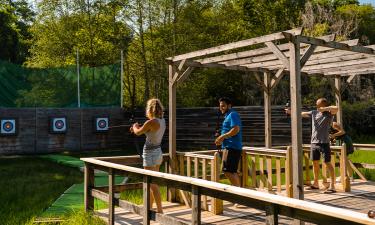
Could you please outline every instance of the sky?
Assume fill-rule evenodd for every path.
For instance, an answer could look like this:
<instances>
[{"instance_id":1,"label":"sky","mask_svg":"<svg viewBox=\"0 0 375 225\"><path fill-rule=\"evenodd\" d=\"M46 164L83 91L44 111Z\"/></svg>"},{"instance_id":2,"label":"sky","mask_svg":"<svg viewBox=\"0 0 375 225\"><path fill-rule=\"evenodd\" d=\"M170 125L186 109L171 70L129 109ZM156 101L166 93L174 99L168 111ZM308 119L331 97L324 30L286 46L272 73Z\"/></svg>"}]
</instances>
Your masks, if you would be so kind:
<instances>
[{"instance_id":1,"label":"sky","mask_svg":"<svg viewBox=\"0 0 375 225\"><path fill-rule=\"evenodd\" d=\"M358 1L362 4L365 4L370 3L375 6L375 0L360 0Z\"/></svg>"}]
</instances>

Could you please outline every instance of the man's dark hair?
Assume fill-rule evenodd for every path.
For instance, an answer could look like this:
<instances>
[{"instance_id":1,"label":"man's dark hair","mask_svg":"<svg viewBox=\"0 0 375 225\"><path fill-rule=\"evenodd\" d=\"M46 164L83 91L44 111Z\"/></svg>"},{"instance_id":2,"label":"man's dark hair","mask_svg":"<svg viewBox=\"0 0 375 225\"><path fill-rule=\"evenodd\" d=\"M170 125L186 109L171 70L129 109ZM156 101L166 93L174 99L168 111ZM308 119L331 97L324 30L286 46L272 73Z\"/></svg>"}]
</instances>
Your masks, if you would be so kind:
<instances>
[{"instance_id":1,"label":"man's dark hair","mask_svg":"<svg viewBox=\"0 0 375 225\"><path fill-rule=\"evenodd\" d=\"M228 105L232 105L232 102L230 98L226 97L221 97L219 100L219 102L224 102Z\"/></svg>"},{"instance_id":2,"label":"man's dark hair","mask_svg":"<svg viewBox=\"0 0 375 225\"><path fill-rule=\"evenodd\" d=\"M325 98L319 98L318 100L320 101L324 108L325 107L329 106L328 100Z\"/></svg>"}]
</instances>

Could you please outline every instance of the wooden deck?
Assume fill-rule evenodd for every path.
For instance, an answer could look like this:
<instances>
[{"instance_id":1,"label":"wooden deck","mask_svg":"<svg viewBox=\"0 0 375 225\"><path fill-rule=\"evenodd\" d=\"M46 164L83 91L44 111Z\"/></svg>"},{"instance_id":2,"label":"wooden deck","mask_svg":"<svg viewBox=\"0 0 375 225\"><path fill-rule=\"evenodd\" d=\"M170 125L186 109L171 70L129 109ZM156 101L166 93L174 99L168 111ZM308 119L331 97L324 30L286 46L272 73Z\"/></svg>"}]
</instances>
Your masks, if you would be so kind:
<instances>
[{"instance_id":1,"label":"wooden deck","mask_svg":"<svg viewBox=\"0 0 375 225\"><path fill-rule=\"evenodd\" d=\"M364 182L360 180L357 180L352 183L352 192L339 192L332 194L325 194L320 191L305 190L305 198L306 200L327 205L343 208L364 213L367 213L369 209L375 209L375 182ZM239 207L235 208L232 203L224 202L224 213L221 215L214 215L211 213L206 211L202 211L202 224L216 224L220 225L225 224L265 224L265 212L246 207ZM190 225L191 217L191 209L183 205L175 203L163 202L164 213L177 218L182 222ZM116 208L115 213L115 224L123 225L134 224L142 224L142 217L138 215L126 211L120 208ZM106 221L108 221L108 210L104 209L96 212L97 216L98 215ZM283 216L279 216L279 224L291 224L292 220ZM160 224L155 222L151 222L151 224Z\"/></svg>"}]
</instances>

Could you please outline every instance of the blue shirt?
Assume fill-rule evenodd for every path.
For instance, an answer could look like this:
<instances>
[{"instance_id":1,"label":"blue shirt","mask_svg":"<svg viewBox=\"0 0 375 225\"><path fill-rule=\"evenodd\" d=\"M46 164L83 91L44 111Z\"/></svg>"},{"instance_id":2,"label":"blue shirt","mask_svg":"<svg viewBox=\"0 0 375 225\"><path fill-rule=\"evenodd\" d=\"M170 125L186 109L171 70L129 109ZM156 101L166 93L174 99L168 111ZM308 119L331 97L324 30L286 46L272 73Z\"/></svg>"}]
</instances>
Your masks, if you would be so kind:
<instances>
[{"instance_id":1,"label":"blue shirt","mask_svg":"<svg viewBox=\"0 0 375 225\"><path fill-rule=\"evenodd\" d=\"M229 138L224 139L224 140L222 144L222 148L229 148L238 150L242 150L242 126L239 114L233 109L229 109L225 116L222 126L221 134L224 134L230 131L233 127L238 126L240 128L239 132L235 135Z\"/></svg>"}]
</instances>

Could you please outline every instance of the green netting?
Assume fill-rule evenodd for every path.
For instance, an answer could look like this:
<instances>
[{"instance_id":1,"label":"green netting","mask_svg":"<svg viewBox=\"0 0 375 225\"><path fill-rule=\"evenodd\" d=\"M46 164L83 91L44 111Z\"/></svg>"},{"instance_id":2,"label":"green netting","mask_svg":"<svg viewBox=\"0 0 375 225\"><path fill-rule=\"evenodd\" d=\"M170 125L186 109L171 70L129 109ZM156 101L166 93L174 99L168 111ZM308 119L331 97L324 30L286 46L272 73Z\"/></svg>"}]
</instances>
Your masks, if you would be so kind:
<instances>
[{"instance_id":1,"label":"green netting","mask_svg":"<svg viewBox=\"0 0 375 225\"><path fill-rule=\"evenodd\" d=\"M77 70L75 66L60 68L52 68L44 69L28 68L0 60L0 107L78 107L77 76ZM120 64L114 64L112 65L92 68L84 67L80 67L80 97L81 107L114 106L120 105Z\"/></svg>"}]
</instances>

